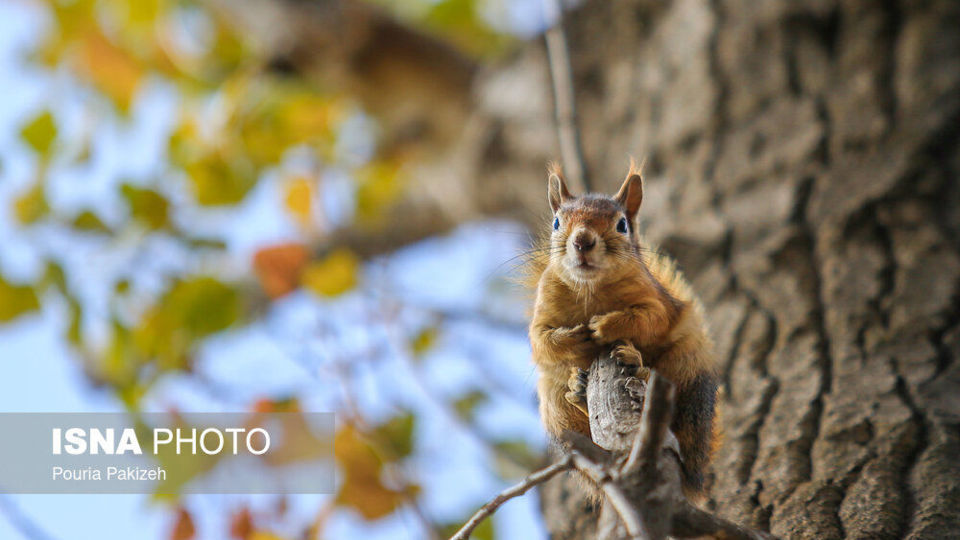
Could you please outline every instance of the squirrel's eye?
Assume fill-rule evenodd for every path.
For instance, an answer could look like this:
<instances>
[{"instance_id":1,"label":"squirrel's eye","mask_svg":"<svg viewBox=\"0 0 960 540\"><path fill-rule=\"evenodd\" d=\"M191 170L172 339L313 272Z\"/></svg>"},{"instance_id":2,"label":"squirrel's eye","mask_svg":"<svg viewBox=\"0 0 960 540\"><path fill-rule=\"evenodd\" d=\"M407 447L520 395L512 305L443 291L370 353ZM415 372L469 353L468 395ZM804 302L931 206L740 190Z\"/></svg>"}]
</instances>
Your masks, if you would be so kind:
<instances>
[{"instance_id":1,"label":"squirrel's eye","mask_svg":"<svg viewBox=\"0 0 960 540\"><path fill-rule=\"evenodd\" d=\"M560 225L559 218L557 217L555 217L555 219L553 223L553 228L554 230L558 230Z\"/></svg>"},{"instance_id":2,"label":"squirrel's eye","mask_svg":"<svg viewBox=\"0 0 960 540\"><path fill-rule=\"evenodd\" d=\"M616 228L617 231L621 233L627 233L628 229L627 226L627 222L626 218L621 218L618 222Z\"/></svg>"}]
</instances>

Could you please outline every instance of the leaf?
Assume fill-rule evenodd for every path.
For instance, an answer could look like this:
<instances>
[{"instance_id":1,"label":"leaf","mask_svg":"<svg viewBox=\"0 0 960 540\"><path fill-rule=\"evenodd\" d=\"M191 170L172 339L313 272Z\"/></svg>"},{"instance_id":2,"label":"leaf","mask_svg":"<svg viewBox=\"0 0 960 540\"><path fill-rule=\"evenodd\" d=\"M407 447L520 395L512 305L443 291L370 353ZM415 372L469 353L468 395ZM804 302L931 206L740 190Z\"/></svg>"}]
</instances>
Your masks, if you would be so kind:
<instances>
[{"instance_id":1,"label":"leaf","mask_svg":"<svg viewBox=\"0 0 960 540\"><path fill-rule=\"evenodd\" d=\"M45 266L45 271L40 283L41 290L50 287L54 287L59 291L65 293L67 292L66 276L62 266L57 262L53 260L47 260Z\"/></svg>"},{"instance_id":2,"label":"leaf","mask_svg":"<svg viewBox=\"0 0 960 540\"><path fill-rule=\"evenodd\" d=\"M439 332L438 328L434 326L430 326L422 329L411 339L410 344L411 352L417 356L421 356L426 353L429 349L433 347L437 339Z\"/></svg>"},{"instance_id":3,"label":"leaf","mask_svg":"<svg viewBox=\"0 0 960 540\"><path fill-rule=\"evenodd\" d=\"M502 51L508 42L507 36L496 32L479 16L477 6L478 0L443 0L435 2L422 21L430 28L441 34L463 50L477 56L492 56Z\"/></svg>"},{"instance_id":4,"label":"leaf","mask_svg":"<svg viewBox=\"0 0 960 540\"><path fill-rule=\"evenodd\" d=\"M489 397L486 393L480 390L471 390L461 397L454 401L453 405L454 409L458 416L468 421L473 419L478 406L488 401Z\"/></svg>"},{"instance_id":5,"label":"leaf","mask_svg":"<svg viewBox=\"0 0 960 540\"><path fill-rule=\"evenodd\" d=\"M195 526L192 517L184 507L181 506L177 508L176 519L170 537L171 540L190 540L194 538L196 534Z\"/></svg>"},{"instance_id":6,"label":"leaf","mask_svg":"<svg viewBox=\"0 0 960 540\"><path fill-rule=\"evenodd\" d=\"M113 44L97 28L91 27L81 39L78 59L78 71L100 91L111 99L121 112L128 111L138 88L143 74L143 69L129 53Z\"/></svg>"},{"instance_id":7,"label":"leaf","mask_svg":"<svg viewBox=\"0 0 960 540\"><path fill-rule=\"evenodd\" d=\"M385 162L379 162L368 166L359 171L357 177L356 203L357 218L362 221L373 222L380 218L383 214L382 210L390 204L397 200L402 192L402 187L399 175L398 165Z\"/></svg>"},{"instance_id":8,"label":"leaf","mask_svg":"<svg viewBox=\"0 0 960 540\"><path fill-rule=\"evenodd\" d=\"M300 177L287 182L285 189L284 203L286 207L296 220L302 226L306 226L310 224L312 216L313 182L308 178Z\"/></svg>"},{"instance_id":9,"label":"leaf","mask_svg":"<svg viewBox=\"0 0 960 540\"><path fill-rule=\"evenodd\" d=\"M162 368L175 369L186 367L187 353L195 341L226 329L238 321L242 313L241 299L238 290L211 277L198 276L175 283L144 316L134 332L134 344L141 355L148 358L155 357Z\"/></svg>"},{"instance_id":10,"label":"leaf","mask_svg":"<svg viewBox=\"0 0 960 540\"><path fill-rule=\"evenodd\" d=\"M304 269L300 282L307 288L320 296L331 297L339 295L355 287L357 283L360 264L359 258L350 251L342 247L332 252L322 260L311 263Z\"/></svg>"},{"instance_id":11,"label":"leaf","mask_svg":"<svg viewBox=\"0 0 960 540\"><path fill-rule=\"evenodd\" d=\"M254 531L252 535L249 538L249 540L285 540L284 538L274 533L267 531Z\"/></svg>"},{"instance_id":12,"label":"leaf","mask_svg":"<svg viewBox=\"0 0 960 540\"><path fill-rule=\"evenodd\" d=\"M374 429L374 436L379 443L381 443L390 450L390 455L384 457L393 460L400 459L411 454L413 449L413 436L415 424L415 416L411 413L405 413L394 417Z\"/></svg>"},{"instance_id":13,"label":"leaf","mask_svg":"<svg viewBox=\"0 0 960 540\"><path fill-rule=\"evenodd\" d=\"M537 466L541 458L539 454L533 450L527 442L522 440L505 440L498 441L492 446L500 453L511 458L514 463L509 464L512 468L516 468L515 464L519 464L526 469L532 469ZM501 463L502 467L508 465L507 463Z\"/></svg>"},{"instance_id":14,"label":"leaf","mask_svg":"<svg viewBox=\"0 0 960 540\"><path fill-rule=\"evenodd\" d=\"M121 195L126 201L132 218L149 228L154 230L166 227L169 223L169 203L166 198L156 191L126 183L121 185Z\"/></svg>"},{"instance_id":15,"label":"leaf","mask_svg":"<svg viewBox=\"0 0 960 540\"><path fill-rule=\"evenodd\" d=\"M256 252L253 259L253 267L262 288L272 300L284 296L298 287L301 273L307 262L309 254L306 248L300 244L281 244L274 246L263 248Z\"/></svg>"},{"instance_id":16,"label":"leaf","mask_svg":"<svg viewBox=\"0 0 960 540\"><path fill-rule=\"evenodd\" d=\"M110 229L103 222L96 213L90 210L84 210L73 219L71 226L77 230L100 233L111 233Z\"/></svg>"},{"instance_id":17,"label":"leaf","mask_svg":"<svg viewBox=\"0 0 960 540\"><path fill-rule=\"evenodd\" d=\"M4 323L9 322L22 315L39 309L39 301L35 290L31 286L9 284L0 274L0 323Z\"/></svg>"},{"instance_id":18,"label":"leaf","mask_svg":"<svg viewBox=\"0 0 960 540\"><path fill-rule=\"evenodd\" d=\"M230 537L236 540L248 540L253 532L253 518L248 506L244 506L238 511L233 513L230 520L230 527L229 531Z\"/></svg>"},{"instance_id":19,"label":"leaf","mask_svg":"<svg viewBox=\"0 0 960 540\"><path fill-rule=\"evenodd\" d=\"M254 401L250 409L256 413L300 412L302 411L298 398L294 396L279 399L265 398L260 398Z\"/></svg>"},{"instance_id":20,"label":"leaf","mask_svg":"<svg viewBox=\"0 0 960 540\"><path fill-rule=\"evenodd\" d=\"M494 529L493 520L489 516L475 528L470 537L473 540L493 540L494 536ZM473 516L467 516L463 520L445 524L440 526L437 532L437 536L441 538L450 538Z\"/></svg>"},{"instance_id":21,"label":"leaf","mask_svg":"<svg viewBox=\"0 0 960 540\"><path fill-rule=\"evenodd\" d=\"M256 172L245 166L243 160L238 158L230 164L218 153L210 153L193 162L187 164L184 169L190 180L194 197L198 204L206 206L224 206L239 203L256 183Z\"/></svg>"},{"instance_id":22,"label":"leaf","mask_svg":"<svg viewBox=\"0 0 960 540\"><path fill-rule=\"evenodd\" d=\"M53 116L49 110L45 110L26 123L21 129L20 134L22 140L36 152L42 156L48 156L57 135L57 128Z\"/></svg>"},{"instance_id":23,"label":"leaf","mask_svg":"<svg viewBox=\"0 0 960 540\"><path fill-rule=\"evenodd\" d=\"M343 470L343 481L334 501L339 505L355 508L366 520L375 520L390 514L402 505L407 498L415 496L420 489L416 486L407 486L400 490L388 488L381 481L383 462L373 448L351 424L340 428L335 436L334 447L335 458Z\"/></svg>"},{"instance_id":24,"label":"leaf","mask_svg":"<svg viewBox=\"0 0 960 540\"><path fill-rule=\"evenodd\" d=\"M42 182L36 182L27 190L19 195L14 202L14 212L19 223L25 225L29 225L35 223L48 214L50 209L46 198L44 186Z\"/></svg>"}]
</instances>

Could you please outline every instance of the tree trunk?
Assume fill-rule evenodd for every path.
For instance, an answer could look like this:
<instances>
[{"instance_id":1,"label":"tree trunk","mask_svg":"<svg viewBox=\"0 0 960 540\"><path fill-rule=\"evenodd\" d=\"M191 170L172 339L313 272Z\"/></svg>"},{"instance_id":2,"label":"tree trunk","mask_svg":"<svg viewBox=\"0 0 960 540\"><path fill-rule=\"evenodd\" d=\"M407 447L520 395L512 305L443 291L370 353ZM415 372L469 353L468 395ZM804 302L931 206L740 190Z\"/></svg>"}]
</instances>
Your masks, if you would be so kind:
<instances>
[{"instance_id":1,"label":"tree trunk","mask_svg":"<svg viewBox=\"0 0 960 540\"><path fill-rule=\"evenodd\" d=\"M723 369L725 444L716 456L709 508L729 519L791 538L943 538L960 530L960 223L960 4L953 0L906 1L820 0L806 2L733 0L595 1L583 4L567 23L585 153L597 188L612 190L625 174L629 153L646 160L646 188L641 220L648 237L676 257L705 302ZM479 71L471 85L473 111L458 135L417 178L419 188L447 217L443 226L482 216L510 216L540 228L546 210L544 162L558 157L543 44L531 43L504 65ZM558 538L592 538L596 513L559 478L543 489L542 502L549 530Z\"/></svg>"},{"instance_id":2,"label":"tree trunk","mask_svg":"<svg viewBox=\"0 0 960 540\"><path fill-rule=\"evenodd\" d=\"M592 3L569 24L587 156L611 188L622 175L627 152L647 157L649 180L642 214L649 235L677 258L705 300L724 371L724 446L716 457L709 506L725 517L790 538L943 538L956 534L960 523L960 327L960 182L960 6L955 2L770 2L679 0L654 8L645 3ZM550 529L560 538L588 538L592 525L588 516L566 517L582 506L558 478L542 497Z\"/></svg>"}]
</instances>

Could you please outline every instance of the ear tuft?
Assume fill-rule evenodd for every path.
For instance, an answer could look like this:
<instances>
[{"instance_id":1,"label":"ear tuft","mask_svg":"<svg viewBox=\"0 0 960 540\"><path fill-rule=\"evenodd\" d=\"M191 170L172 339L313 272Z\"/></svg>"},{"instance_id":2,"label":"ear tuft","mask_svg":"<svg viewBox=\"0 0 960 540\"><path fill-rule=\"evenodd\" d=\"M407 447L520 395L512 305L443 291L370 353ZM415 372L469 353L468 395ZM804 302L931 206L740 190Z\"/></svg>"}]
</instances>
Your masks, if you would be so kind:
<instances>
[{"instance_id":1,"label":"ear tuft","mask_svg":"<svg viewBox=\"0 0 960 540\"><path fill-rule=\"evenodd\" d=\"M548 201L553 212L556 213L563 203L573 198L566 185L561 168L554 162L549 165L548 190Z\"/></svg>"},{"instance_id":2,"label":"ear tuft","mask_svg":"<svg viewBox=\"0 0 960 540\"><path fill-rule=\"evenodd\" d=\"M643 196L642 168L643 162L638 167L635 161L631 158L630 168L628 174L615 198L625 209L628 218L632 223L640 207Z\"/></svg>"}]
</instances>

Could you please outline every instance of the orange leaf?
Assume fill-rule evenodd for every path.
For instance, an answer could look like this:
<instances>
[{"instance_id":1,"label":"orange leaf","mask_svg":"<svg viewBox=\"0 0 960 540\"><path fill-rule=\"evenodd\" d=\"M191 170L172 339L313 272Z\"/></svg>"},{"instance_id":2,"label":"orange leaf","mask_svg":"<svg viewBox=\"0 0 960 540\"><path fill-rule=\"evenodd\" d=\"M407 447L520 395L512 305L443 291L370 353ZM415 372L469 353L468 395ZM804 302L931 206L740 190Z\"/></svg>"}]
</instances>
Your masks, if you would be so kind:
<instances>
[{"instance_id":1,"label":"orange leaf","mask_svg":"<svg viewBox=\"0 0 960 540\"><path fill-rule=\"evenodd\" d=\"M270 298L274 299L284 296L298 287L301 271L307 262L309 254L305 246L299 244L289 243L263 248L256 252L253 259L253 267L262 287Z\"/></svg>"},{"instance_id":2,"label":"orange leaf","mask_svg":"<svg viewBox=\"0 0 960 540\"><path fill-rule=\"evenodd\" d=\"M230 523L230 537L239 540L246 540L253 534L253 519L248 507L244 507L232 515Z\"/></svg>"},{"instance_id":3,"label":"orange leaf","mask_svg":"<svg viewBox=\"0 0 960 540\"><path fill-rule=\"evenodd\" d=\"M175 524L170 536L171 540L190 540L195 537L196 533L195 527L192 518L185 508L179 507L177 510L177 515Z\"/></svg>"},{"instance_id":4,"label":"orange leaf","mask_svg":"<svg viewBox=\"0 0 960 540\"><path fill-rule=\"evenodd\" d=\"M123 112L128 111L139 85L142 74L142 69L128 53L113 44L100 32L94 29L86 33L82 41L78 60L80 72L85 76L102 92L112 99Z\"/></svg>"}]
</instances>

